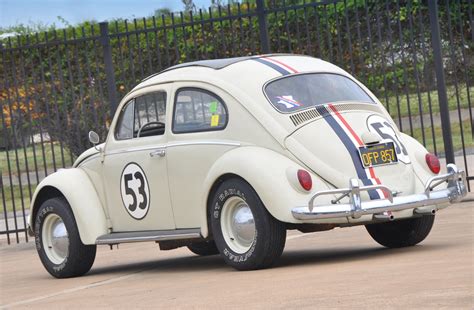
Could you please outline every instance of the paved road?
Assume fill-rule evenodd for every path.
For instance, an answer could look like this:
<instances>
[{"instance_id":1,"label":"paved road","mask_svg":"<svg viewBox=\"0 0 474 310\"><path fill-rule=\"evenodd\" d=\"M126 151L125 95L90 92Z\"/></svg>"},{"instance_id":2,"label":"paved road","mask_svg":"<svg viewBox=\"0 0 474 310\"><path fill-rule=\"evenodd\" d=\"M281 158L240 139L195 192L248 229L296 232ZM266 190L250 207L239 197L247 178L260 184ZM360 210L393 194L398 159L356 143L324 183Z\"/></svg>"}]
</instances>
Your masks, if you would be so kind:
<instances>
[{"instance_id":1,"label":"paved road","mask_svg":"<svg viewBox=\"0 0 474 310\"><path fill-rule=\"evenodd\" d=\"M89 274L80 278L60 280L54 279L43 270L32 243L0 247L0 308L89 308L96 307L119 308L191 308L317 308L439 308L470 309L474 307L473 225L474 205L472 201L456 205L438 214L432 233L422 244L411 248L388 250L379 246L371 240L363 227L358 227L311 234L290 233L284 253L279 263L272 269L248 272L238 272L225 265L219 256L197 257L185 249L162 252L152 243L121 245L119 250L110 251L106 246L99 249L95 265Z\"/></svg>"}]
</instances>

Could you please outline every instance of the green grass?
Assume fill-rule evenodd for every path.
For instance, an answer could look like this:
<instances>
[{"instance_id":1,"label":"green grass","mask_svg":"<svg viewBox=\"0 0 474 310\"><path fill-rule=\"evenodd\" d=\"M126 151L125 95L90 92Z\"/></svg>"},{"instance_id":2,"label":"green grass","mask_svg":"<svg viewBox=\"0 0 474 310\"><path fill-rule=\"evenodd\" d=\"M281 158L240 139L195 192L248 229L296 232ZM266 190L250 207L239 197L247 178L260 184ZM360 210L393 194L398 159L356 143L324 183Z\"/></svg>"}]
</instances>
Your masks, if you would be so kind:
<instances>
[{"instance_id":1,"label":"green grass","mask_svg":"<svg viewBox=\"0 0 474 310\"><path fill-rule=\"evenodd\" d=\"M464 144L465 148L470 148L474 147L473 134L471 130L471 125L469 120L462 122L464 138ZM461 132L459 123L452 123L451 129L452 133L453 147L455 151L462 149L462 145ZM438 152L444 152L444 148L443 135L442 130L440 126L434 126L434 133L436 141L436 147ZM434 152L434 146L431 128L431 126L425 128L424 131L425 135L426 147L430 152ZM422 132L421 128L416 128L418 129L414 129L413 136L416 139L422 144ZM407 129L407 134L410 134Z\"/></svg>"},{"instance_id":2,"label":"green grass","mask_svg":"<svg viewBox=\"0 0 474 310\"><path fill-rule=\"evenodd\" d=\"M7 212L13 211L13 201L14 203L16 212L21 211L22 209L22 200L24 204L25 211L29 209L30 205L30 200L29 196L30 194L29 190L28 185L24 185L21 187L18 185L13 185L13 195L14 199L12 199L12 195L11 191L12 187L8 186L4 186L3 193L5 196L6 208ZM3 200L0 204L0 210L1 214L3 214L5 206L3 206ZM32 195L36 187L36 184L31 184L31 193ZM23 201L22 198L22 194L23 196Z\"/></svg>"},{"instance_id":3,"label":"green grass","mask_svg":"<svg viewBox=\"0 0 474 310\"><path fill-rule=\"evenodd\" d=\"M63 167L60 143L54 142L53 147L51 147L51 143L45 141L44 146L44 157L43 154L43 149L40 144L34 144L34 152L32 144L25 149L18 148L15 154L15 150L9 150L8 155L10 163L10 167L12 175L18 175L18 165L20 172L31 171L35 171L37 166L38 171L44 171L45 165L49 174L54 170L53 155L53 151L56 164L56 169ZM7 151L0 151L0 170L3 176L8 176L8 170ZM63 149L64 157L64 166L71 166L71 157L69 151L65 148ZM35 164L35 157L36 159L36 167ZM26 168L28 163L28 169Z\"/></svg>"},{"instance_id":4,"label":"green grass","mask_svg":"<svg viewBox=\"0 0 474 310\"><path fill-rule=\"evenodd\" d=\"M398 97L400 106L400 113L398 113L396 96L388 96L388 109L392 117L401 116L408 116L408 103L406 94L400 93ZM429 114L429 101L428 99L430 96L432 112L435 113L439 112L439 103L437 90L427 92L420 93L420 97L422 109L422 114ZM412 116L418 115L420 114L418 93L412 93L408 95L410 106L410 112ZM453 110L457 109L457 104L456 91L454 86L447 86L447 93L449 110ZM458 91L459 95L459 103L461 108L468 108L468 95L466 86L459 85ZM386 108L387 104L384 96L378 96L379 99ZM474 87L469 87L471 102L474 95Z\"/></svg>"}]
</instances>

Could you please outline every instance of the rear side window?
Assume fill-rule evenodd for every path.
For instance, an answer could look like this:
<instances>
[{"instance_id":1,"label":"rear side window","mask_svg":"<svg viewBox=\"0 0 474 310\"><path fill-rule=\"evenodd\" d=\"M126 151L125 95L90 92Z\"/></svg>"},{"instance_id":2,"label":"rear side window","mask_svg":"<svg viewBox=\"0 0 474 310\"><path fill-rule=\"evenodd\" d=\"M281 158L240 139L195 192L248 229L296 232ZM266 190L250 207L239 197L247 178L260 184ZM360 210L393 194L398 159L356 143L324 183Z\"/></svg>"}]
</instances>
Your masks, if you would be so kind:
<instances>
[{"instance_id":1,"label":"rear side window","mask_svg":"<svg viewBox=\"0 0 474 310\"><path fill-rule=\"evenodd\" d=\"M153 92L133 99L126 104L121 113L116 131L116 139L121 140L136 138L141 127L140 137L160 135L164 134L165 130L166 112L166 92Z\"/></svg>"},{"instance_id":2,"label":"rear side window","mask_svg":"<svg viewBox=\"0 0 474 310\"><path fill-rule=\"evenodd\" d=\"M177 91L175 98L173 125L172 129L174 133L182 133L206 131L221 130L226 127L228 119L227 109L221 98L214 94L205 90L193 88L183 88Z\"/></svg>"},{"instance_id":3,"label":"rear side window","mask_svg":"<svg viewBox=\"0 0 474 310\"><path fill-rule=\"evenodd\" d=\"M279 111L284 113L293 112L313 106L317 106L323 104L339 102L374 102L370 97L363 89L350 79L342 75L326 73L316 73L310 74L294 75L279 79L269 83L265 88L265 92L272 105Z\"/></svg>"}]
</instances>

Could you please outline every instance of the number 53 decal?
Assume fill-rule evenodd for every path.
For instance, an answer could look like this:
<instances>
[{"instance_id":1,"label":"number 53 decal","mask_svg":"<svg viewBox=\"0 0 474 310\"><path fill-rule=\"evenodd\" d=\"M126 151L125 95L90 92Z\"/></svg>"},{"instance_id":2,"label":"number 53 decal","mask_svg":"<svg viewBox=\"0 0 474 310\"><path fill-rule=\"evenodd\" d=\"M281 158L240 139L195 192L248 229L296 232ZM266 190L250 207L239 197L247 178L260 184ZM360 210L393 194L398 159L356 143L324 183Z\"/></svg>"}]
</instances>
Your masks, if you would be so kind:
<instances>
[{"instance_id":1,"label":"number 53 decal","mask_svg":"<svg viewBox=\"0 0 474 310\"><path fill-rule=\"evenodd\" d=\"M396 132L390 123L384 118L378 115L371 115L367 120L367 124L369 131L377 133L382 139L393 141L397 155L398 160L406 164L411 162L406 149Z\"/></svg>"},{"instance_id":2,"label":"number 53 decal","mask_svg":"<svg viewBox=\"0 0 474 310\"><path fill-rule=\"evenodd\" d=\"M134 163L129 163L123 170L120 183L122 200L126 210L132 217L138 220L144 218L148 211L150 203L150 196L148 183L144 172L138 164Z\"/></svg>"}]
</instances>

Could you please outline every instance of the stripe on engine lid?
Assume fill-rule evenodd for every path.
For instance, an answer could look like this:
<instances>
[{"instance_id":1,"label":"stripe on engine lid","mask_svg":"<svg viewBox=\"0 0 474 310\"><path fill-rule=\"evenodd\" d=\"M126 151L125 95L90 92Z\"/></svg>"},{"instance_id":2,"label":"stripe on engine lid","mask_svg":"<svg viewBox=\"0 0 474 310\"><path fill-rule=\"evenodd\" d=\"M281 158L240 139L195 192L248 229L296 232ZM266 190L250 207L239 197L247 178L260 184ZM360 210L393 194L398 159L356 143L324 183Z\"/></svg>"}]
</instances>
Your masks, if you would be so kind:
<instances>
[{"instance_id":1,"label":"stripe on engine lid","mask_svg":"<svg viewBox=\"0 0 474 310\"><path fill-rule=\"evenodd\" d=\"M380 180L375 175L374 169L371 167L366 169L363 165L359 155L358 147L363 145L362 141L347 122L332 104L316 107L316 109L334 131L344 145L347 150L348 151L353 163L358 177L364 185L369 185L380 184ZM370 190L368 193L371 200L378 199L382 197L386 198L386 194L381 190Z\"/></svg>"}]
</instances>

